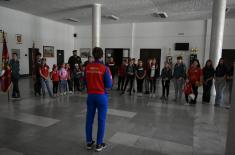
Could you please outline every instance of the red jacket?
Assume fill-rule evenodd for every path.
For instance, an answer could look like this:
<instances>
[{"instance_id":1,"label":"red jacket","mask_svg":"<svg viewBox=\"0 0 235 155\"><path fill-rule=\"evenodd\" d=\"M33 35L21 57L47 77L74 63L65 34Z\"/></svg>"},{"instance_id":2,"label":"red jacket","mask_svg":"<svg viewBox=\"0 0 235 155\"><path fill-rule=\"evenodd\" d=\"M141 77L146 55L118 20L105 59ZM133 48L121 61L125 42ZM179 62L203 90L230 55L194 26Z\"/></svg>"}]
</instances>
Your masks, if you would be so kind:
<instances>
[{"instance_id":1,"label":"red jacket","mask_svg":"<svg viewBox=\"0 0 235 155\"><path fill-rule=\"evenodd\" d=\"M98 62L91 63L86 66L85 76L86 80L87 90L88 94L105 94L106 92L106 88L111 88L112 86L112 76L108 67L107 67L103 64L101 62L97 61Z\"/></svg>"},{"instance_id":2,"label":"red jacket","mask_svg":"<svg viewBox=\"0 0 235 155\"><path fill-rule=\"evenodd\" d=\"M118 76L123 77L125 77L126 71L126 65L123 64L119 66L118 69Z\"/></svg>"},{"instance_id":3,"label":"red jacket","mask_svg":"<svg viewBox=\"0 0 235 155\"><path fill-rule=\"evenodd\" d=\"M195 82L200 82L200 79L203 74L202 69L198 68L196 68L190 67L188 71L188 75L189 81L193 84L197 83Z\"/></svg>"}]
</instances>

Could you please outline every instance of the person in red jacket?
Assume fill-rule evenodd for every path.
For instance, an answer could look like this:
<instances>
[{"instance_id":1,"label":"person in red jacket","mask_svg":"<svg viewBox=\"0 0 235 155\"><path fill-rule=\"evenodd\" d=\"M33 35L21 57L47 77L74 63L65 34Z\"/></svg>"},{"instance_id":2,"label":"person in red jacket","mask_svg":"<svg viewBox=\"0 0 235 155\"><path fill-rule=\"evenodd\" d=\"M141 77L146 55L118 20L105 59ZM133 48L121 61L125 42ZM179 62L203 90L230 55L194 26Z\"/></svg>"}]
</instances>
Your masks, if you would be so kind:
<instances>
[{"instance_id":1,"label":"person in red jacket","mask_svg":"<svg viewBox=\"0 0 235 155\"><path fill-rule=\"evenodd\" d=\"M122 64L118 67L118 90L124 91L123 90L124 84L125 82L126 68L128 64L127 65L127 61L128 60L124 59Z\"/></svg>"},{"instance_id":2,"label":"person in red jacket","mask_svg":"<svg viewBox=\"0 0 235 155\"><path fill-rule=\"evenodd\" d=\"M190 103L195 104L196 104L197 100L198 92L198 87L202 85L203 73L201 67L200 69L200 64L198 60L196 59L195 59L192 64L188 71L188 77L189 81L192 85L193 93L195 96L194 100Z\"/></svg>"},{"instance_id":3,"label":"person in red jacket","mask_svg":"<svg viewBox=\"0 0 235 155\"><path fill-rule=\"evenodd\" d=\"M51 74L51 78L53 85L53 96L58 96L58 92L59 78L59 73L58 68L56 64L54 64L53 67Z\"/></svg>"},{"instance_id":4,"label":"person in red jacket","mask_svg":"<svg viewBox=\"0 0 235 155\"><path fill-rule=\"evenodd\" d=\"M103 56L103 52L102 48L98 47L95 47L92 53L94 57L95 60L96 61L87 65L85 71L85 75L87 90L88 95L87 102L87 106L86 127L86 136L87 148L88 150L92 149L93 146L95 142L93 141L92 132L94 118L96 113L96 108L98 111L98 130L97 135L96 150L97 152L102 151L105 147L106 149L106 145L103 141L103 139L105 131L105 127L106 117L108 106L108 98L107 89L111 89L112 87L112 76L110 71L108 67L103 64L102 60Z\"/></svg>"}]
</instances>

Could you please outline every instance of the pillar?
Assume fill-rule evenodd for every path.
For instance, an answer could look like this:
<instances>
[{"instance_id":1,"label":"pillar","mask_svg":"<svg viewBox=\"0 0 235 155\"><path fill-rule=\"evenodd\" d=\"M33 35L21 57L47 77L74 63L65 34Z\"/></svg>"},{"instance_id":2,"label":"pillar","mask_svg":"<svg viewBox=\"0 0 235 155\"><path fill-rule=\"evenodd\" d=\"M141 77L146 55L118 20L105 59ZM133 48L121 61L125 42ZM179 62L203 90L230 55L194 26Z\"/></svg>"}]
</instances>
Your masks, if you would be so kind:
<instances>
[{"instance_id":1,"label":"pillar","mask_svg":"<svg viewBox=\"0 0 235 155\"><path fill-rule=\"evenodd\" d=\"M224 34L225 17L226 9L226 0L213 0L213 4L212 21L211 37L210 44L210 53L209 57L213 62L216 66L218 62L222 55L223 36Z\"/></svg>"},{"instance_id":2,"label":"pillar","mask_svg":"<svg viewBox=\"0 0 235 155\"><path fill-rule=\"evenodd\" d=\"M93 4L92 9L92 45L93 49L95 47L100 47L100 39L101 23L101 4Z\"/></svg>"}]
</instances>

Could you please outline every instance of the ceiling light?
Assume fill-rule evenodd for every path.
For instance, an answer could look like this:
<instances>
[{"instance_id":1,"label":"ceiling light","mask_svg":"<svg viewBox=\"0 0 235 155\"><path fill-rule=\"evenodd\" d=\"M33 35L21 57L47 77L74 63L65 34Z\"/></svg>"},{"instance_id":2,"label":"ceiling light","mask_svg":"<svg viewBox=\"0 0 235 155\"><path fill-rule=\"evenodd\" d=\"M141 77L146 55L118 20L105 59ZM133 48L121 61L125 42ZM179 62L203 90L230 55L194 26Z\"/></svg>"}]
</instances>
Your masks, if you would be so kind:
<instances>
[{"instance_id":1,"label":"ceiling light","mask_svg":"<svg viewBox=\"0 0 235 155\"><path fill-rule=\"evenodd\" d=\"M75 18L66 18L65 20L72 22L79 22L79 20Z\"/></svg>"},{"instance_id":2,"label":"ceiling light","mask_svg":"<svg viewBox=\"0 0 235 155\"><path fill-rule=\"evenodd\" d=\"M155 12L154 11L153 16L163 18L167 18L168 16L169 15L165 12Z\"/></svg>"},{"instance_id":3,"label":"ceiling light","mask_svg":"<svg viewBox=\"0 0 235 155\"><path fill-rule=\"evenodd\" d=\"M103 16L106 17L104 18L115 20L119 20L120 18L118 16L112 15Z\"/></svg>"}]
</instances>

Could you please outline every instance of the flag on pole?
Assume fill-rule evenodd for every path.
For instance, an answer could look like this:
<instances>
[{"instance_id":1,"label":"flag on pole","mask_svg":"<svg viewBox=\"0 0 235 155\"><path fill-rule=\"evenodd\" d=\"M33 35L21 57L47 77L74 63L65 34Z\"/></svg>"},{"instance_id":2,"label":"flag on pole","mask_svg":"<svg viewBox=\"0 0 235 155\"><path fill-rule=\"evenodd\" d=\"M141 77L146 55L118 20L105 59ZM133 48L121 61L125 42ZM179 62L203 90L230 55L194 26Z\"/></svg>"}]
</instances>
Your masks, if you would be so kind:
<instances>
[{"instance_id":1,"label":"flag on pole","mask_svg":"<svg viewBox=\"0 0 235 155\"><path fill-rule=\"evenodd\" d=\"M2 65L1 80L1 89L3 92L7 92L9 90L11 83L11 70L9 64L8 65L9 60L9 56L6 40L5 34L3 31L3 43L2 58Z\"/></svg>"}]
</instances>

